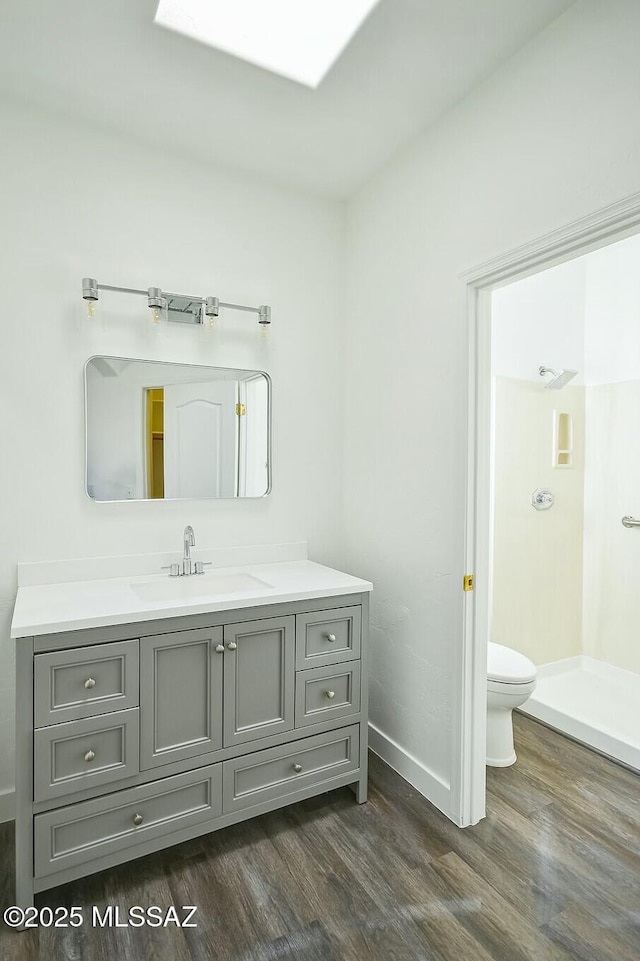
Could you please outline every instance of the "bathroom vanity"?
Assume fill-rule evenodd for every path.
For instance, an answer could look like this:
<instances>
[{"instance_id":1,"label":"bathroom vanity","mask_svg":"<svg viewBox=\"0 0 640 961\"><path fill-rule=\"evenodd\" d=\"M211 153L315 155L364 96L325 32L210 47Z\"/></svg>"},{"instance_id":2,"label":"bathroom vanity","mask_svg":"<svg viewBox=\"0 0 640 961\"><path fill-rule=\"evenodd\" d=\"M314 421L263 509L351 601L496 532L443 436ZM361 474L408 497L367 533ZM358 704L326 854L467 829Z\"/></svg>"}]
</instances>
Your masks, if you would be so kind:
<instances>
[{"instance_id":1,"label":"bathroom vanity","mask_svg":"<svg viewBox=\"0 0 640 961\"><path fill-rule=\"evenodd\" d=\"M16 851L17 903L23 908L31 904L35 893L334 788L351 784L360 804L367 799L367 710L366 655L370 583L304 560L213 571L199 577L172 579L162 574L20 587L11 632L16 641Z\"/></svg>"}]
</instances>

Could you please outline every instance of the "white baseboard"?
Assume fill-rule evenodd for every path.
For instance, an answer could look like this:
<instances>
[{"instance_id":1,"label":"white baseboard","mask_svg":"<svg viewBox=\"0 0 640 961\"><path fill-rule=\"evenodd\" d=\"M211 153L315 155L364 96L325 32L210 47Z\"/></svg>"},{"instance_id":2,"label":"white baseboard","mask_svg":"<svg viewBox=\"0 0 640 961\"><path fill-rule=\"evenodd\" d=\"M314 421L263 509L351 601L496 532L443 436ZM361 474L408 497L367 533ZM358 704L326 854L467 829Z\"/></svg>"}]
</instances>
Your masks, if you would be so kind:
<instances>
[{"instance_id":1,"label":"white baseboard","mask_svg":"<svg viewBox=\"0 0 640 961\"><path fill-rule=\"evenodd\" d=\"M0 792L0 824L15 819L15 794L13 790Z\"/></svg>"},{"instance_id":2,"label":"white baseboard","mask_svg":"<svg viewBox=\"0 0 640 961\"><path fill-rule=\"evenodd\" d=\"M414 787L433 805L455 823L451 813L452 799L450 786L432 771L402 748L394 741L370 723L369 728L369 747L375 753Z\"/></svg>"}]
</instances>

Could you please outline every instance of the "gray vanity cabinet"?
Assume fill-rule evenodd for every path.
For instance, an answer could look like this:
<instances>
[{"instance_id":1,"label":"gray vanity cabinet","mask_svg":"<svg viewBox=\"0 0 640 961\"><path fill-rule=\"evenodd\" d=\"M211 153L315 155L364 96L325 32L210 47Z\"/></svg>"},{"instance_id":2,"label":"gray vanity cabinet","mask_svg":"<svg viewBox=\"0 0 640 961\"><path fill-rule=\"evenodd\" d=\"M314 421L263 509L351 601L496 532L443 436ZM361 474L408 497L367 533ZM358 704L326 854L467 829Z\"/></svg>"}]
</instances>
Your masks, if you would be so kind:
<instances>
[{"instance_id":1,"label":"gray vanity cabinet","mask_svg":"<svg viewBox=\"0 0 640 961\"><path fill-rule=\"evenodd\" d=\"M368 593L353 593L91 628L17 639L16 654L16 903L27 908L39 892L325 791L351 785L360 804L367 797L367 695L366 674Z\"/></svg>"},{"instance_id":2,"label":"gray vanity cabinet","mask_svg":"<svg viewBox=\"0 0 640 961\"><path fill-rule=\"evenodd\" d=\"M213 629L181 631L143 638L140 645L140 769L144 770L219 750L223 745L223 631L220 626Z\"/></svg>"}]
</instances>

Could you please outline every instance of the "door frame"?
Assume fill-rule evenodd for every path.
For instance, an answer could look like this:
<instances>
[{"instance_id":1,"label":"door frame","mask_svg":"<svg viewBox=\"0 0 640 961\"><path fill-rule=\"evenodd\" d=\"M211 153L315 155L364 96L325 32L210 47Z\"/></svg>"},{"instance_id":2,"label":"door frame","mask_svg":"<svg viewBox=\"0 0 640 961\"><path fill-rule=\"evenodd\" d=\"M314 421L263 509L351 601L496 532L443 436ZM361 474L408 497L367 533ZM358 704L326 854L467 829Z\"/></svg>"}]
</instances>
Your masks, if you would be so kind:
<instances>
[{"instance_id":1,"label":"door frame","mask_svg":"<svg viewBox=\"0 0 640 961\"><path fill-rule=\"evenodd\" d=\"M465 531L465 571L474 574L474 590L463 595L463 629L456 676L459 682L454 700L454 767L451 786L453 819L462 827L475 824L486 815L486 667L491 591L492 450L491 293L495 289L624 239L640 232L640 196L639 192L473 268L459 276L465 285L469 344L467 438L467 485Z\"/></svg>"}]
</instances>

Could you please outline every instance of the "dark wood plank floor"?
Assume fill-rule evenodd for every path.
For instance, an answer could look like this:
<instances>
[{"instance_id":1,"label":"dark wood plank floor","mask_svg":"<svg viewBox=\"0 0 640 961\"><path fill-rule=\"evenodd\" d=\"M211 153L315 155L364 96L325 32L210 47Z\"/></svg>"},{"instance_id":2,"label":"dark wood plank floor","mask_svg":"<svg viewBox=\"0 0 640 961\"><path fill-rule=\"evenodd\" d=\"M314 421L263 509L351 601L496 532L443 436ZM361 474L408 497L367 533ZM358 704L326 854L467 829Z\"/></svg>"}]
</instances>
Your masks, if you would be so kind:
<instances>
[{"instance_id":1,"label":"dark wood plank floor","mask_svg":"<svg viewBox=\"0 0 640 961\"><path fill-rule=\"evenodd\" d=\"M518 763L514 768L488 771L488 818L472 829L459 830L377 758L371 757L370 803L359 807L345 788L40 895L38 905L82 905L88 917L92 906L198 905L198 928L91 928L13 932L0 923L0 959L6 961L277 961L517 961L637 961L640 957L640 777L520 715L515 719ZM0 825L0 905L13 903L13 825Z\"/></svg>"}]
</instances>

